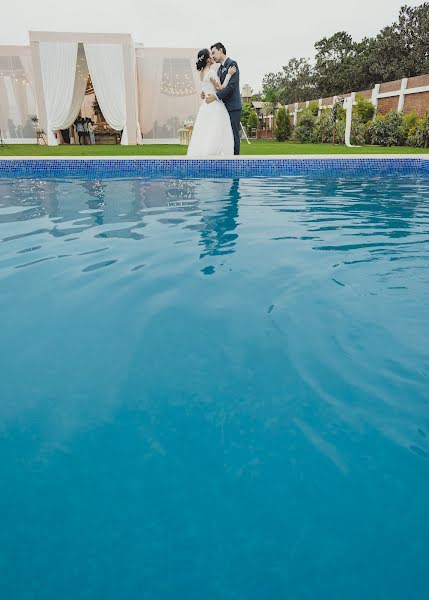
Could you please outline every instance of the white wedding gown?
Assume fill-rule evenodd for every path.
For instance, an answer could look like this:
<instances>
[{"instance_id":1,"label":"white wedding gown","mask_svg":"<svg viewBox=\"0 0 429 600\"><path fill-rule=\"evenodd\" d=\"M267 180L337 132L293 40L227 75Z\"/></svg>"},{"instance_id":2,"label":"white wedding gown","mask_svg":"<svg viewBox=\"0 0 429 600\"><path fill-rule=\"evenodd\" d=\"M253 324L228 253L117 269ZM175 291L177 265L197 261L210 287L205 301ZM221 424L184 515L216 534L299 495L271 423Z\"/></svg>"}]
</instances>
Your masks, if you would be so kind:
<instances>
[{"instance_id":1,"label":"white wedding gown","mask_svg":"<svg viewBox=\"0 0 429 600\"><path fill-rule=\"evenodd\" d=\"M198 158L216 156L223 157L232 157L234 154L234 141L229 114L223 102L216 100L208 104L203 100L196 118L187 154L190 157L196 157ZM210 80L210 77L218 79L216 70L211 67L206 73L202 82L201 90L207 94L215 94L217 90Z\"/></svg>"}]
</instances>

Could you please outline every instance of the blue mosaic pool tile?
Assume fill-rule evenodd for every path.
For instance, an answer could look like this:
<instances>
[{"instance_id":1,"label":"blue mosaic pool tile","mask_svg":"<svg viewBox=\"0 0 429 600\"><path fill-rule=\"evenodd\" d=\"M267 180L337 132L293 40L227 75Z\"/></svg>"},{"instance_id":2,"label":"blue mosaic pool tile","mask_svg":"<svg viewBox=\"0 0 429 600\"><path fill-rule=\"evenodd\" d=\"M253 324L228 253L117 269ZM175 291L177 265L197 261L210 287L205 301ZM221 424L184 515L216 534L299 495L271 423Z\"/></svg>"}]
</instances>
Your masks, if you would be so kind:
<instances>
[{"instance_id":1,"label":"blue mosaic pool tile","mask_svg":"<svg viewBox=\"0 0 429 600\"><path fill-rule=\"evenodd\" d=\"M252 177L310 175L331 177L352 176L387 176L391 175L422 176L429 177L429 162L420 158L400 158L396 159L364 158L343 159L339 158L271 159L230 159L220 160L162 159L150 160L142 158L126 160L110 159L101 160L93 159L78 160L74 159L56 160L22 159L14 160L0 159L0 178L44 178L71 177L96 179L101 178L134 177L171 177L190 178L213 177Z\"/></svg>"}]
</instances>

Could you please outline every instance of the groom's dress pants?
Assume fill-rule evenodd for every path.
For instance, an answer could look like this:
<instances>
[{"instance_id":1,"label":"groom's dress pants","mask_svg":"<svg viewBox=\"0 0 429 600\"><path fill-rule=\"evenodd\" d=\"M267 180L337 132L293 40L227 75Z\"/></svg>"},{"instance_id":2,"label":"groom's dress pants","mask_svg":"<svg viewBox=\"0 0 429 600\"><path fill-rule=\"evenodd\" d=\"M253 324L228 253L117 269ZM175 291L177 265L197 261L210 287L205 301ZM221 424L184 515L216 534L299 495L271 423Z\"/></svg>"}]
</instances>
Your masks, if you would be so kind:
<instances>
[{"instance_id":1,"label":"groom's dress pants","mask_svg":"<svg viewBox=\"0 0 429 600\"><path fill-rule=\"evenodd\" d=\"M239 109L235 110L229 112L231 123L234 139L234 155L240 155L240 123L242 111L243 110Z\"/></svg>"}]
</instances>

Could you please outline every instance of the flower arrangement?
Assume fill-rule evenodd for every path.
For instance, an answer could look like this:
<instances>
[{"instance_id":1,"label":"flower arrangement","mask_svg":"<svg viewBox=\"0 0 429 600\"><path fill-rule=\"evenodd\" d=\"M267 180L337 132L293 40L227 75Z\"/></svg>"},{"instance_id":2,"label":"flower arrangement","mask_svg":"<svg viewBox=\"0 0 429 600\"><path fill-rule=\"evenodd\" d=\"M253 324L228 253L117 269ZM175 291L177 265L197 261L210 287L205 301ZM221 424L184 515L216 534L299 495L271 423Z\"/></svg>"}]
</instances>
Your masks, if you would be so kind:
<instances>
[{"instance_id":1,"label":"flower arrangement","mask_svg":"<svg viewBox=\"0 0 429 600\"><path fill-rule=\"evenodd\" d=\"M39 119L37 115L32 115L30 118L32 122L36 133L44 135L45 133L45 131L41 128L39 123Z\"/></svg>"}]
</instances>

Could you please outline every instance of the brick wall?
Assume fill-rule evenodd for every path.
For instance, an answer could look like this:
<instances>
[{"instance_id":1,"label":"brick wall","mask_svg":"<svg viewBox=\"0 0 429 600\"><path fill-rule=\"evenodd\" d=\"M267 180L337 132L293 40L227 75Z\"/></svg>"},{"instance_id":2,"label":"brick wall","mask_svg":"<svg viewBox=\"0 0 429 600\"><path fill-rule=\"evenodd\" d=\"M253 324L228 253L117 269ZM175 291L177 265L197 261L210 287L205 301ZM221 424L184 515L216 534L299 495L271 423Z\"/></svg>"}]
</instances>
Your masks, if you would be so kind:
<instances>
[{"instance_id":1,"label":"brick wall","mask_svg":"<svg viewBox=\"0 0 429 600\"><path fill-rule=\"evenodd\" d=\"M371 99L372 95L372 90L363 90L365 91L360 91L359 94L360 95L367 99Z\"/></svg>"},{"instance_id":2,"label":"brick wall","mask_svg":"<svg viewBox=\"0 0 429 600\"><path fill-rule=\"evenodd\" d=\"M407 89L429 85L429 75L422 75L411 78L408 79Z\"/></svg>"},{"instance_id":3,"label":"brick wall","mask_svg":"<svg viewBox=\"0 0 429 600\"><path fill-rule=\"evenodd\" d=\"M400 90L401 86L401 80L394 80L396 81L386 82L381 84L380 87L380 93L391 92Z\"/></svg>"},{"instance_id":4,"label":"brick wall","mask_svg":"<svg viewBox=\"0 0 429 600\"><path fill-rule=\"evenodd\" d=\"M406 94L404 97L404 105L403 109L406 113L415 110L420 117L424 115L429 108L429 92L419 92L414 94ZM378 104L377 111L382 114L386 114L391 110L398 110L399 95L393 95L385 98L378 98ZM429 86L429 74L424 74L408 79L407 89L411 89L419 87ZM396 80L394 81L381 83L379 93L400 92L402 80ZM372 90L357 91L355 95L360 95L370 100L372 96ZM322 106L327 106L332 105L334 97L322 98ZM294 104L288 104L289 113L293 113L295 108ZM306 107L306 102L301 102L297 107L301 110ZM350 93L340 95L344 98L349 97ZM315 102L320 103L316 98Z\"/></svg>"},{"instance_id":5,"label":"brick wall","mask_svg":"<svg viewBox=\"0 0 429 600\"><path fill-rule=\"evenodd\" d=\"M420 117L424 116L426 112L429 107L429 92L415 93L417 94L406 95L404 101L404 112L412 112L414 109ZM414 87L419 87L418 85Z\"/></svg>"},{"instance_id":6,"label":"brick wall","mask_svg":"<svg viewBox=\"0 0 429 600\"><path fill-rule=\"evenodd\" d=\"M397 110L398 106L398 96L391 96L393 97L383 98L379 98L378 103L377 112L382 114L386 114L391 110Z\"/></svg>"}]
</instances>

